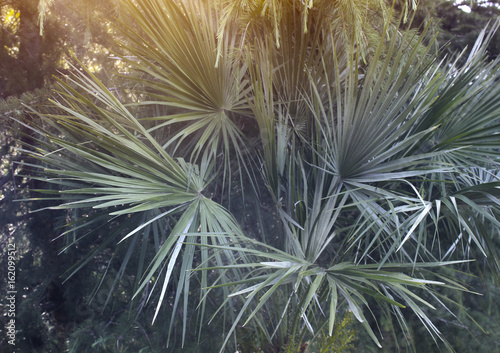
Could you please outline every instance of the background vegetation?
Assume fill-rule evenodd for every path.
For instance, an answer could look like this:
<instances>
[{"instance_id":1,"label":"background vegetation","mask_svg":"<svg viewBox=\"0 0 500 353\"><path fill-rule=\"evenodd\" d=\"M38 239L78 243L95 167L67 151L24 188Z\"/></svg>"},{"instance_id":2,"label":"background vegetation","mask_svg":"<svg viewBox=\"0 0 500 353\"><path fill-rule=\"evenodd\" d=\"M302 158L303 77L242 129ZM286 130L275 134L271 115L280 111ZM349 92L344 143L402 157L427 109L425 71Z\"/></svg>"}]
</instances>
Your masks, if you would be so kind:
<instances>
[{"instance_id":1,"label":"background vegetation","mask_svg":"<svg viewBox=\"0 0 500 353\"><path fill-rule=\"evenodd\" d=\"M0 58L0 87L3 100L0 107L2 130L2 210L0 215L2 228L2 251L5 252L7 242L15 242L19 249L18 272L18 352L53 352L66 351L83 352L87 351L120 352L206 351L213 346L215 352L232 328L229 323L234 322L239 304L260 306L244 299L240 304L236 300L228 307L219 308L228 292L211 290L210 296L204 297L204 287L224 281L234 281L246 279L245 269L258 265L260 270L248 270L263 283L270 274L290 278L298 268L287 267L299 257L296 245L284 242L288 234L300 234L303 242L308 237L306 220L320 210L329 209L330 213L325 219L332 216L340 230L354 239L361 234L348 230L361 226L371 230L375 234L383 233L385 228L366 220L352 221L360 214L353 199L344 198L342 193L324 204L320 202L302 205L300 200L313 199L316 193L330 194L326 187L332 181L328 175L315 175L313 184L301 174L300 169L315 174L303 160L293 155L293 164L277 152L293 140L295 149L309 155L307 160L329 169L329 160L321 160L313 151L321 143L311 133L332 137L338 130L327 130L328 122L324 122L324 131L294 117L305 116L305 111L312 111L310 117L319 121L329 116L328 103L333 106L339 92L325 92L322 85L330 84L320 79L326 77L333 81L340 79L340 70L304 73L299 65L281 66L280 60L288 55L297 55L292 38L297 38L297 33L307 33L307 43L319 44L324 39L316 36L314 30L293 32L286 30L301 22L300 30L308 22L305 17L287 17L286 9L278 9L285 14L281 18L277 17L271 6L249 12L237 7L226 9L225 16L218 15L225 27L214 21L202 24L200 28L211 28L213 34L219 34L219 43L214 36L197 41L204 33L194 32L188 34L174 31L160 34L148 31L153 20L162 21L159 17L143 17L131 7L128 12L112 1L106 3L57 1L50 5L44 19L44 36L39 36L39 2L24 0L15 2L1 1L2 23ZM496 276L498 265L490 261L497 257L498 227L493 230L479 230L480 234L490 234L491 238L481 237L474 248L457 241L464 251L458 253L481 259L474 263L439 272L432 279L448 278L451 287L458 286L459 282L473 291L482 292L482 296L445 287L436 292L416 291L424 299L446 298L458 303L452 314L443 307L419 315L418 311L406 316L407 327L398 330L393 314L376 305L377 297L367 298L367 303L377 317L380 333L375 329L375 337L384 336L382 343L384 351L411 350L419 352L436 350L435 343L417 319L432 316L434 324L426 326L431 330L439 330L443 337L448 337L456 350L466 352L473 350L499 350L499 311L494 299L499 293ZM368 331L361 325L355 325L356 319L342 308L336 316L332 339L328 335L330 318L326 316L326 322L318 331L313 341L306 327L298 322L302 316L293 311L289 315L290 324L297 320L296 325L281 325L285 329L269 339L277 325L269 319L282 317L282 311L273 312L272 307L281 308L286 298L277 286L271 291L260 289L256 294L270 301L260 300L266 310L256 310L252 325L242 326L244 320L234 327L238 338L236 343L230 338L227 346L236 345L240 351L297 352L305 350L307 341L310 351L349 351L354 345L356 351L378 351ZM439 29L432 23L424 31L428 13L441 19L437 45L429 48L429 57L448 55L469 45L469 51L488 19L498 15L498 9L492 4L473 3L471 14L464 13L449 1L422 3L411 26L425 33L422 38L427 38ZM390 42L377 57L374 51L380 39L380 28L389 17L389 7L378 1L369 2L374 14L368 22L363 16L360 22L354 12L341 27L345 30L337 33L336 51L349 48L353 41L358 44L361 66L364 74L369 75L372 65L366 65L362 58L377 58L378 68L390 67L394 75L386 78L390 88L398 69L405 70L406 63L412 63L412 57L402 57L392 62ZM457 68L467 64L471 76L465 77L463 81L439 82L444 86L463 87L449 91L448 95L463 101L471 97L484 97L477 93L497 89L495 72L499 66L486 66L486 62L497 57L499 40L497 36L490 41L487 51L488 58L483 61L481 50L467 63L468 52L460 58ZM141 213L130 209L136 206L131 189L121 191L127 198L91 199L81 197L92 193L83 189L105 184L102 179L84 186L93 175L89 174L70 174L72 170L79 173L98 173L113 175L122 184L124 175L135 180L135 185L167 193L172 201L158 201L154 198L142 205ZM183 232L187 232L186 248L176 253L182 255L181 270L171 279L176 283L163 290L150 288L157 282L160 288L164 282L159 273L146 270L151 259L159 259L154 265L164 263L173 265L176 255L167 255L168 245L174 254L179 247L165 235ZM310 225L312 234L318 234L317 224L326 222L323 241L333 246L322 259L322 243L316 244L318 256L311 262L312 253L305 254L301 261L307 261L307 270L314 271L312 264L330 265L327 259L335 256L335 249L346 249L350 246L341 239L329 240L328 222L318 216L316 225ZM207 70L197 73L206 86L201 90L193 88L181 72L196 72L196 65L189 66L183 42L208 55L201 62ZM454 183L468 186L473 196L462 198L477 203L483 202L477 194L486 195L491 199L497 196L489 189L474 189L477 180L493 182L499 178L491 172L484 176L479 169L467 179L459 173ZM371 257L391 253L381 236L379 245L367 244L357 250L365 252L363 262L359 262L354 252L344 258L345 262L364 263L369 267ZM248 31L245 41L255 62L233 61L231 45L242 37L230 36L243 28ZM150 157L150 163L170 163L164 170L148 169L147 165L138 173L134 166L143 165L145 156L157 147L154 141L159 141L170 155L185 157L184 161L170 161L168 156L161 153ZM217 265L239 265L224 268L223 272L231 273L218 276L207 270L195 282L182 275L189 267L205 266L214 258L213 271L217 270ZM283 140L262 139L263 130L274 136L275 124L266 125L265 116L277 114L278 129L285 129L279 136L289 136L285 126L292 126L297 139ZM231 247L231 253L224 253L225 248L219 248L220 252L198 246L211 244L202 235L210 232L222 238L231 234L241 236L232 245L222 241L211 243L216 246ZM400 177L408 179L420 188L418 194L427 201L431 191L432 178L415 183L413 179L423 174L410 175L409 169L402 168ZM63 195L67 202L75 202L69 207L61 207L56 210L45 210L60 204L58 200L45 197L49 188L82 191ZM487 159L486 163L497 162L498 141L495 136L489 141L483 141L489 149L489 157L485 157L485 148L472 155L477 159ZM77 124L73 118L83 112L96 117L103 129L96 132ZM53 96L53 78L72 73L77 75L58 88L60 95L57 99L59 106L47 103L47 98ZM193 205L195 199L197 208L206 207L205 215L217 211L217 223L203 217L203 213L190 212L191 206L183 207L184 215L169 211L176 205ZM323 285L314 280L310 287L302 287L303 299L315 301L307 295L311 287L318 289L318 302L332 297L332 292L319 292ZM47 176L40 173L40 166L48 167L51 163L56 177L68 171L65 179L56 178L59 185L47 184ZM33 157L58 145L71 151L40 161ZM84 141L93 141L97 153L90 160L85 156L90 150L74 148ZM471 224L465 216L458 225L451 222L441 226L446 228L449 234L459 234L460 224ZM407 230L412 230L411 222L421 223L420 215L425 213L425 206L419 213L408 211ZM361 307L361 298L349 303L349 296L342 296L350 311L362 315L356 309ZM294 89L302 82L308 82L315 73L318 78L306 93ZM329 62L303 56L308 65L328 66ZM494 130L498 124L498 114L496 119L490 117L481 127ZM215 84L220 76L228 83L221 92L208 84ZM155 14L153 2L143 1L144 14ZM451 242L430 236L427 242L437 242L447 250ZM187 300L185 296L193 293L201 299L202 309L197 311L198 303ZM332 58L332 48L321 43L318 47L326 51L321 59ZM432 228L432 221L422 227L413 229L420 236ZM397 186L406 198L414 197L409 183L407 188ZM336 56L337 64L349 67L349 57ZM468 111L455 101L452 105L463 117ZM422 45L415 50L415 57L425 58L425 49ZM474 216L486 227L487 211ZM476 143L485 135L471 136L463 144ZM436 48L450 39L454 38L446 50L437 52ZM368 267L364 283L377 279ZM272 34L267 41L259 41L261 30ZM411 131L416 136L431 127L423 122L419 131ZM130 131L143 136L150 136L154 139L147 142L134 136ZM154 51L156 47L164 48L169 60ZM73 206L95 206L104 200L110 200L106 206L94 208ZM221 253L233 260L223 263L216 257ZM369 146L374 137L367 135L364 140L358 136L356 141L365 141ZM52 116L66 123L58 126L51 124ZM249 235L242 248L238 246L242 235ZM274 81L273 94L266 88L270 79ZM83 75L77 57L89 70ZM470 92L467 83L481 81ZM106 159L106 151L110 151L118 160ZM228 209L239 223L232 225L233 219L225 213ZM209 325L205 324L218 310L222 310ZM443 66L443 74L449 78L452 71ZM282 217L293 219L285 227L281 221ZM486 260L481 255L481 249L491 252ZM173 46L174 38L183 38L178 47ZM458 155L461 165L471 158ZM365 311L366 319L373 327L377 326ZM143 120L138 124L128 112L137 118L155 118ZM117 27L110 26L117 18L123 22ZM195 198L202 188L206 199ZM373 295L372 288L366 286L363 293ZM315 308L312 304L309 320L322 315L312 315ZM263 110L270 106L276 106L276 113ZM324 182L325 190L315 189L315 185ZM220 132L216 139L205 131ZM393 190L392 182L383 181L385 187L391 185L387 190ZM373 89L377 90L377 76L373 76ZM221 35L220 28L235 28ZM391 91L386 87L380 94L391 95ZM249 70L249 76L237 76L244 70ZM201 230L202 238L197 238L192 233ZM307 16L318 16L313 7ZM218 115L221 104L227 115ZM450 142L446 147L465 147ZM165 190L157 184L167 184L171 189ZM434 116L440 114L439 108L433 107ZM474 80L474 74L483 75L481 80ZM310 272L311 278L319 278L318 273ZM441 87L432 81L428 81L429 86ZM477 232L471 231L470 238L472 242ZM392 200L394 208L401 195ZM29 154L26 150L29 145L35 148ZM115 137L116 128L121 132L120 138ZM256 257L248 249L259 250ZM205 151L217 150L211 157ZM252 89L244 87L250 79ZM235 77L241 77L239 82L230 82ZM210 170L218 176L211 180ZM160 172L164 174L159 180L155 173ZM463 124L464 132L472 125ZM105 158L107 165L103 165L99 158ZM138 224L148 224L137 231ZM411 249L413 255L418 256L418 250ZM357 79L353 74L351 78L356 86ZM344 207L342 214L333 211ZM410 281L409 277L401 277L401 281ZM92 120L83 122L93 127ZM27 126L22 122L28 122L36 131ZM135 22L131 22L131 14L135 14ZM250 93L256 100L247 100ZM119 242L128 233L127 241ZM484 74L483 70L490 70L491 75ZM258 174L264 169L263 180ZM431 155L436 149L426 149ZM220 204L226 208L214 210ZM412 38L409 33L402 41ZM218 60L219 69L212 65ZM190 229L197 221L199 227ZM264 327L269 320L273 326ZM388 147L395 156L399 153ZM150 320L157 318L153 327ZM174 5L169 11L178 11ZM170 77L164 72L176 73ZM153 298L146 304L149 294ZM405 101L393 94L396 100ZM242 288L243 293L253 293ZM398 300L404 298L400 291ZM157 309L156 303L164 301ZM489 102L487 96L481 102ZM148 177L136 178L138 174ZM260 71L251 71L256 66ZM118 158L125 153L127 158ZM73 227L64 227L68 222ZM322 146L326 150L333 146ZM359 204L367 201L358 199ZM348 273L353 277L360 274ZM333 267L343 261L336 261ZM134 293L140 293L132 300ZM124 55L118 60L117 54ZM127 28L123 24L136 27ZM139 62L133 58L143 58ZM50 119L45 119L35 111ZM201 141L197 145L191 141ZM147 278L141 280L143 273ZM120 101L130 105L121 105ZM300 185L306 185L305 191ZM109 212L115 212L111 218ZM154 219L159 222L147 222ZM313 251L310 245L307 251ZM384 292L388 299L392 297ZM279 81L283 86L276 86Z\"/></svg>"}]
</instances>

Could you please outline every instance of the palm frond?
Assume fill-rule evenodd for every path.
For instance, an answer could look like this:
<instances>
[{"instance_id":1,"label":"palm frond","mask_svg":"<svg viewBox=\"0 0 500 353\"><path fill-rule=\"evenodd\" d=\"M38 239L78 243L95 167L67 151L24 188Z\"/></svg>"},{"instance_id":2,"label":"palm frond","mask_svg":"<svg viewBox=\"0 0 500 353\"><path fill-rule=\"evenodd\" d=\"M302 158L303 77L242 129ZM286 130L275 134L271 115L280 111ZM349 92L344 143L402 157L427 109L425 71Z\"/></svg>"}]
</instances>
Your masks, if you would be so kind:
<instances>
[{"instance_id":1,"label":"palm frond","mask_svg":"<svg viewBox=\"0 0 500 353\"><path fill-rule=\"evenodd\" d=\"M150 101L140 101L139 106L156 105L170 107L171 114L156 116L148 116L145 120L154 123L149 129L150 133L170 127L176 132L168 135L162 146L175 155L181 149L184 156L190 150L190 162L198 162L204 153L204 158L223 159L226 180L231 180L231 160L234 153L241 171L245 171L244 161L249 158L245 141L238 122L239 116L249 112L245 94L249 89L245 76L246 68L237 58L239 54L235 47L237 35L227 35L221 43L223 54L219 67L215 67L217 42L216 38L220 14L220 5L216 2L185 1L181 3L150 0L140 3L126 2L127 6L147 38L129 29L125 33L133 45L124 45L125 49L134 56L134 60L124 58L134 69L144 74L136 80L145 90L144 94L150 97Z\"/></svg>"},{"instance_id":2,"label":"palm frond","mask_svg":"<svg viewBox=\"0 0 500 353\"><path fill-rule=\"evenodd\" d=\"M261 1L253 2L130 0L123 1L139 28L121 24L128 39L121 59L135 70L129 77L138 100L126 105L87 69L61 82L53 103L59 112L44 115L42 126L30 127L39 137L27 149L42 162L31 167L41 174L36 177L59 188L45 191L49 199L60 198L58 209L86 212L84 218L68 226L103 241L70 270L70 276L110 246L117 250L107 268L116 274L110 288L116 288L134 261L134 299L142 295L141 306L155 301L153 322L159 319L167 301L173 313L180 313L182 342L188 339L193 306L198 309L198 329L218 315L224 316L222 351L230 345L239 325L252 327L270 342L286 343L311 339L324 327L331 336L340 310L350 310L376 344L381 345L369 313L376 307L394 317L404 332L410 331L406 312L413 312L433 338L453 350L429 314L442 302L438 288L468 291L465 287L440 273L443 266L465 266L477 256L486 256L490 266L500 274L500 263L492 242L500 227L498 140L500 101L498 61L485 62L485 44L490 38L484 32L464 67L431 59L424 44L429 26L419 36L412 30L395 31L392 12L381 0L334 3L330 1ZM240 196L249 189L254 191L259 212L269 212L260 202L271 203L272 218L232 213L228 196ZM256 219L263 234L258 240L250 233ZM211 314L208 309L212 296L221 299ZM169 341L178 319L170 316ZM103 221L114 230L102 235ZM277 223L267 228L262 223L271 218ZM371 10L382 9L379 16Z\"/></svg>"}]
</instances>

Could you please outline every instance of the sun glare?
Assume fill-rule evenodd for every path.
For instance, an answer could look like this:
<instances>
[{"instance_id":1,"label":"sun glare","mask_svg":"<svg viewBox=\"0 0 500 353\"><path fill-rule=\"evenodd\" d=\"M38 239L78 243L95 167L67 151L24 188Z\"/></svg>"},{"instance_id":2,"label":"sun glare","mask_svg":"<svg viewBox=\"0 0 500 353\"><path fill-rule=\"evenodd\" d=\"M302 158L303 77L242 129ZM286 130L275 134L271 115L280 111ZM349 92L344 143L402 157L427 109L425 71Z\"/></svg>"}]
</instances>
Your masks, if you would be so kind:
<instances>
[{"instance_id":1,"label":"sun glare","mask_svg":"<svg viewBox=\"0 0 500 353\"><path fill-rule=\"evenodd\" d=\"M462 5L458 6L458 8L467 13L470 13L471 12L471 8L467 5Z\"/></svg>"}]
</instances>

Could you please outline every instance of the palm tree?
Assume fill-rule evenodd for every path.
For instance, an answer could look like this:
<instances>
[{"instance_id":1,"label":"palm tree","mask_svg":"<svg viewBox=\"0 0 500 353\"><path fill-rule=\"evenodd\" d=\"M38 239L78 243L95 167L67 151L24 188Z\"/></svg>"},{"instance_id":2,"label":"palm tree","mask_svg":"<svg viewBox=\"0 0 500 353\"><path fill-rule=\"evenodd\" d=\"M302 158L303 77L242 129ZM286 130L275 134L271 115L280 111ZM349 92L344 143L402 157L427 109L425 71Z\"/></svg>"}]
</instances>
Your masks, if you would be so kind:
<instances>
[{"instance_id":1,"label":"palm tree","mask_svg":"<svg viewBox=\"0 0 500 353\"><path fill-rule=\"evenodd\" d=\"M301 347L325 334L331 335L342 312L349 309L377 345L382 346L374 325L380 311L395 319L402 330L409 331L408 314L418 318L435 340L452 349L433 321L432 308L445 303L440 287L468 290L441 270L442 266L463 267L478 254L499 274L500 266L491 238L500 231L499 214L499 60L487 63L484 48L497 26L481 35L463 67L457 67L455 59L438 62L422 44L432 42L426 31L399 30L390 8L378 1L363 1L366 21L358 23L360 8L340 8L330 1L272 1L242 2L142 0L125 2L141 31L120 24L128 39L121 59L133 68L128 102L122 101L90 72L80 72L62 83L53 102L62 113L44 116L46 126L31 126L41 136L34 152L43 163L43 179L60 187L52 196L62 200L59 209L82 210L86 215L73 225L77 229L92 228L85 236L97 233L102 220L116 226L99 246L74 267L75 272L108 246L126 249L114 284L118 283L129 266L136 272L135 296L143 295L156 301L155 322L168 298L174 312L182 313L182 340L189 334L191 316L197 316L199 326L221 316L226 324L221 350L237 344L239 327L247 327L262 336L262 347ZM239 201L256 205L252 211L238 212ZM177 320L171 316L169 337ZM215 299L220 301L213 310L207 309Z\"/></svg>"}]
</instances>

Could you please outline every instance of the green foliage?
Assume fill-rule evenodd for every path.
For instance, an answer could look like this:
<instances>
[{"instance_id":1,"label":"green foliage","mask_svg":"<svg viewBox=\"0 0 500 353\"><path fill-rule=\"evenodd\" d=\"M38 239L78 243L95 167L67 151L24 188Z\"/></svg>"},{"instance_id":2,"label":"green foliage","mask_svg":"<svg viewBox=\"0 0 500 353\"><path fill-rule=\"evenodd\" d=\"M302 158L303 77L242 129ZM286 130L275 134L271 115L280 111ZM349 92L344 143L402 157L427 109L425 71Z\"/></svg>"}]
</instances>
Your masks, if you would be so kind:
<instances>
[{"instance_id":1,"label":"green foliage","mask_svg":"<svg viewBox=\"0 0 500 353\"><path fill-rule=\"evenodd\" d=\"M133 70L126 100L101 81L88 69L77 73L57 87L53 110L40 114L40 125L18 119L34 136L17 151L35 156L41 163L28 163L36 178L54 187L45 191L47 201L59 201L54 208L68 217L68 225L62 232L69 255L75 246L87 253L67 272L75 280L89 266L97 266L91 277L98 280L93 296L106 289L105 307L117 318L116 331L101 322L98 332L91 328L96 320L82 318L72 336L72 350L147 349L135 324L140 312L164 327L163 342L170 349L189 349L205 340L207 323L215 326L216 350L260 349L266 352L302 352L311 347L322 352L350 350L353 335L349 315L341 322L338 314L349 310L376 346L383 346L377 325L414 351L420 344L412 321L418 321L440 347L453 350L439 326L436 308L449 312L454 303L448 292L474 292L443 267L475 271L469 262L485 258L493 274L500 275L499 259L493 236L500 232L499 172L499 60L487 61L486 47L498 25L482 32L463 66L454 61L440 62L427 52L427 25L418 36L414 30L398 30L392 12L379 1L366 3L385 9L359 26L359 7L348 1L342 11L326 2L261 1L256 8L245 3L191 0L180 2L149 0L124 2L139 28L123 23L122 61ZM121 345L120 332L130 332L130 345ZM114 309L128 306L129 318ZM359 35L371 33L373 38L362 42ZM80 339L89 333L93 340Z\"/></svg>"},{"instance_id":2,"label":"green foliage","mask_svg":"<svg viewBox=\"0 0 500 353\"><path fill-rule=\"evenodd\" d=\"M355 318L351 312L346 312L343 320L336 323L333 333L329 335L326 329L319 331L316 338L311 342L303 342L291 338L281 347L273 347L269 348L265 344L262 348L262 338L257 337L255 334L244 328L238 331L238 351L243 352L276 352L278 348L278 353L302 353L306 352L329 353L350 353L354 347L354 342L359 332L354 327Z\"/></svg>"},{"instance_id":3,"label":"green foliage","mask_svg":"<svg viewBox=\"0 0 500 353\"><path fill-rule=\"evenodd\" d=\"M357 335L357 331L353 327L354 320L354 316L351 312L347 312L344 318L335 328L332 336L329 336L324 333L321 335L323 336L321 340L319 340L319 345L318 349L311 349L311 351L322 353L346 353L350 352L354 347L353 343Z\"/></svg>"},{"instance_id":4,"label":"green foliage","mask_svg":"<svg viewBox=\"0 0 500 353\"><path fill-rule=\"evenodd\" d=\"M476 1L464 2L462 5L470 6L470 12L466 12L461 10L458 3L453 3L445 1L441 1L436 8L436 16L442 20L440 22L442 30L440 34L440 41L443 45L447 44L446 51L449 55L460 51L466 48L469 50L474 46L474 43L482 28L493 22L498 21L500 14L500 10L498 1L487 1L489 2ZM497 57L500 53L500 35L498 31L488 45L488 55L493 59Z\"/></svg>"},{"instance_id":5,"label":"green foliage","mask_svg":"<svg viewBox=\"0 0 500 353\"><path fill-rule=\"evenodd\" d=\"M76 64L72 55L77 55L81 61L85 62L94 72L103 71L111 72L114 67L114 63L107 60L111 50L115 45L114 39L118 37L109 24L119 15L119 1L107 1L98 5L93 0L79 1L18 0L18 1L0 1L0 24L2 29L0 36L0 99L15 96L19 97L24 93L47 87L54 82L53 76L60 77L72 70L71 63Z\"/></svg>"}]
</instances>

